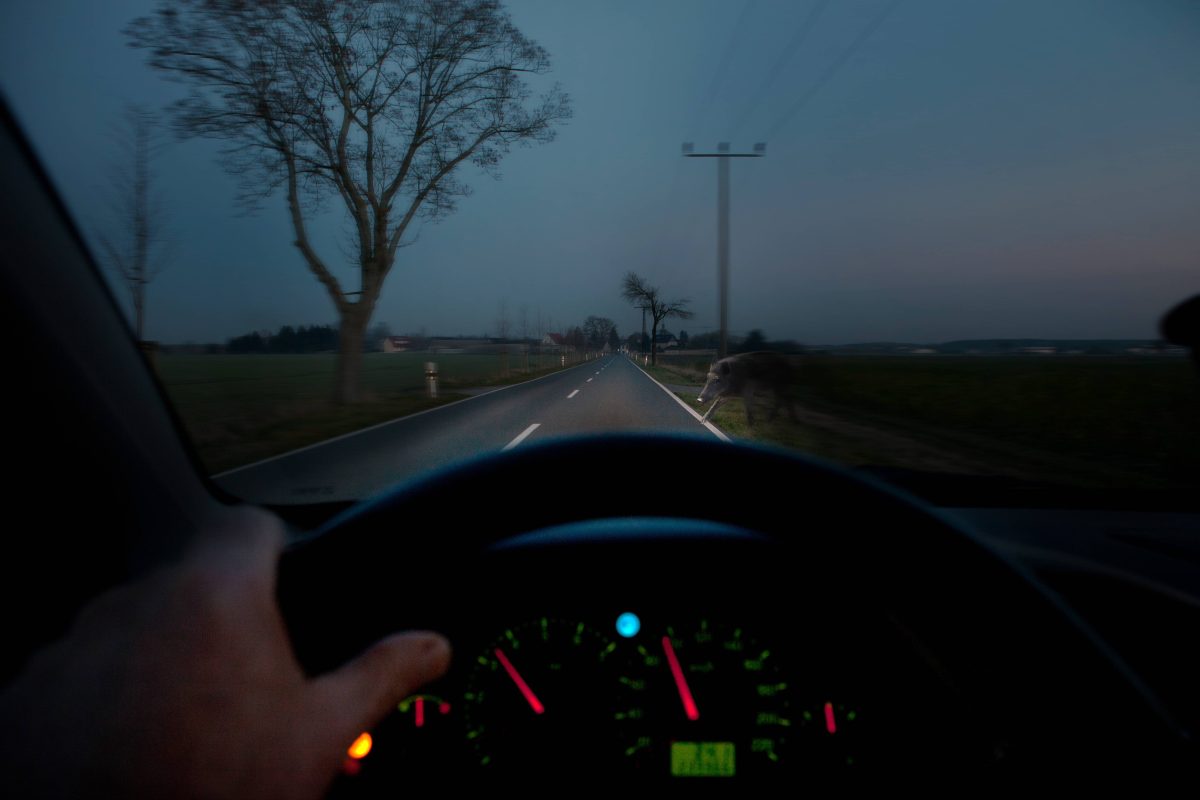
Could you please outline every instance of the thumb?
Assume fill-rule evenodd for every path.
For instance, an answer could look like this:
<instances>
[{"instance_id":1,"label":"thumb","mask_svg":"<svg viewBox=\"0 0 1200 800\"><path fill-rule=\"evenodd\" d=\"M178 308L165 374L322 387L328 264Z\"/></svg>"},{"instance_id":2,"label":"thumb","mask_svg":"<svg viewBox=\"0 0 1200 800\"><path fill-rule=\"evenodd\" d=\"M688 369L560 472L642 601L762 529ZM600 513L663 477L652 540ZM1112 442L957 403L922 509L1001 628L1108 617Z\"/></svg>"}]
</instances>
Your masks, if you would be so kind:
<instances>
[{"instance_id":1,"label":"thumb","mask_svg":"<svg viewBox=\"0 0 1200 800\"><path fill-rule=\"evenodd\" d=\"M373 727L404 698L425 684L443 675L449 667L451 652L449 642L440 634L423 631L392 635L379 641L362 654L337 670L318 679L317 683L327 721L326 729L336 740L336 746L344 748L362 732Z\"/></svg>"}]
</instances>

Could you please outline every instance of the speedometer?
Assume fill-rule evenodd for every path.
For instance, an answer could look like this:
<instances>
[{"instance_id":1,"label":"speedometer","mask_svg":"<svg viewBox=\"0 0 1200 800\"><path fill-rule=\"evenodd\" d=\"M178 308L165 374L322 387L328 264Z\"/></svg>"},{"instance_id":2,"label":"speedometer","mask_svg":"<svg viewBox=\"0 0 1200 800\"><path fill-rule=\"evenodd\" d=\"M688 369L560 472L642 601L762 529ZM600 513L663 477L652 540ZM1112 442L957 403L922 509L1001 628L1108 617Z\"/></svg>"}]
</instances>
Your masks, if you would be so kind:
<instances>
[{"instance_id":1,"label":"speedometer","mask_svg":"<svg viewBox=\"0 0 1200 800\"><path fill-rule=\"evenodd\" d=\"M628 682L630 704L616 713L623 734L624 754L641 768L655 774L677 778L729 778L761 775L780 769L793 728L789 686L778 655L740 627L714 624L703 618L691 626L670 625L645 637L637 646L638 674Z\"/></svg>"}]
</instances>

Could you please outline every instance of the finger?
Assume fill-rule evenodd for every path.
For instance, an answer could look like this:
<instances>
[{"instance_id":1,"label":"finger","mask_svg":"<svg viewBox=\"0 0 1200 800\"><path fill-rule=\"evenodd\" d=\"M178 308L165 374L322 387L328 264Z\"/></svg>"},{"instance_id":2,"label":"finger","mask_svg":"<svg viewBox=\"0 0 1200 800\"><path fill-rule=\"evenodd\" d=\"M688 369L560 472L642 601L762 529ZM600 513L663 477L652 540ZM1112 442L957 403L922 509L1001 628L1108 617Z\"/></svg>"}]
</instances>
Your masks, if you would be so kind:
<instances>
[{"instance_id":1,"label":"finger","mask_svg":"<svg viewBox=\"0 0 1200 800\"><path fill-rule=\"evenodd\" d=\"M449 642L441 635L430 632L409 632L384 638L354 660L334 672L321 677L316 683L329 720L328 730L336 738L337 746L344 746L362 731L372 728L403 698L413 693L423 685L443 675L449 667L451 652Z\"/></svg>"}]
</instances>

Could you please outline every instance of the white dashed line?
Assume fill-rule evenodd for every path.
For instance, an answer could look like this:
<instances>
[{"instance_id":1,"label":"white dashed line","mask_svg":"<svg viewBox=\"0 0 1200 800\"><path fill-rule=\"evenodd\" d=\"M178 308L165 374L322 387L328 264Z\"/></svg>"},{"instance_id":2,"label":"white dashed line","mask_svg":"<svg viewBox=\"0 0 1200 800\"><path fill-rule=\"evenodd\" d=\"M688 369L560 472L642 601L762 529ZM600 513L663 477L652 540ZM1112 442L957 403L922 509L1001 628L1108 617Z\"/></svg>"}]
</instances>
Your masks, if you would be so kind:
<instances>
[{"instance_id":1,"label":"white dashed line","mask_svg":"<svg viewBox=\"0 0 1200 800\"><path fill-rule=\"evenodd\" d=\"M578 394L580 390L576 389L567 396L567 400L572 398Z\"/></svg>"},{"instance_id":2,"label":"white dashed line","mask_svg":"<svg viewBox=\"0 0 1200 800\"><path fill-rule=\"evenodd\" d=\"M540 427L540 423L533 423L503 448L506 451L515 447L523 441L535 430Z\"/></svg>"},{"instance_id":3,"label":"white dashed line","mask_svg":"<svg viewBox=\"0 0 1200 800\"><path fill-rule=\"evenodd\" d=\"M585 382L593 382L591 381L595 379L594 378L590 378Z\"/></svg>"}]
</instances>

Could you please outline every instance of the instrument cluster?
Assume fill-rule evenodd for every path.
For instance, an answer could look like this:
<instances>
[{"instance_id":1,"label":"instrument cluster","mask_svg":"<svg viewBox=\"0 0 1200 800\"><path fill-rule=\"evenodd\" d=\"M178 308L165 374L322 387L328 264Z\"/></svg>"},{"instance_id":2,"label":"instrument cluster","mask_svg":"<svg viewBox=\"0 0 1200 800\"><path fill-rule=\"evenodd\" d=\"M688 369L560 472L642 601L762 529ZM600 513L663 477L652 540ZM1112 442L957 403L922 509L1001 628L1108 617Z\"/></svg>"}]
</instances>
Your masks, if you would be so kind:
<instances>
[{"instance_id":1,"label":"instrument cluster","mask_svg":"<svg viewBox=\"0 0 1200 800\"><path fill-rule=\"evenodd\" d=\"M564 602L551 612L495 605L452 635L455 660L449 675L402 702L370 735L370 747L348 755L338 792L374 794L396 787L486 784L564 785L565 781L593 783L752 785L891 769L906 762L917 748L943 746L920 738L941 735L933 721L957 716L953 694L895 621L883 615L821 619L818 609L774 607L754 614L754 599L705 604L697 597L687 610L650 603Z\"/></svg>"}]
</instances>

